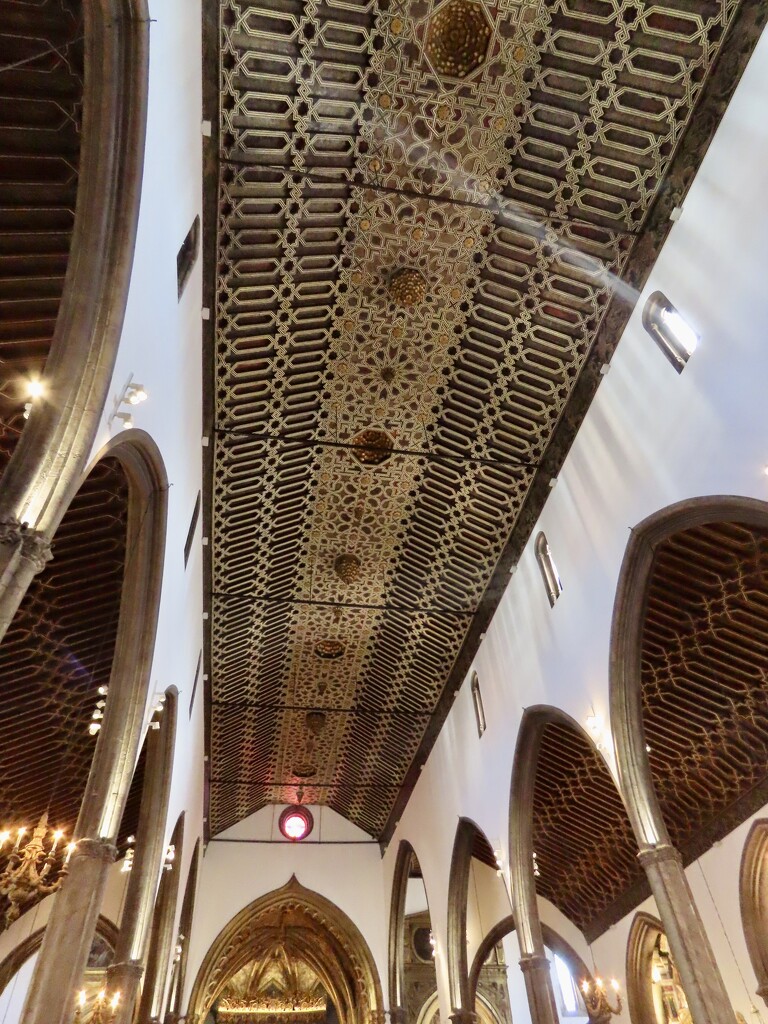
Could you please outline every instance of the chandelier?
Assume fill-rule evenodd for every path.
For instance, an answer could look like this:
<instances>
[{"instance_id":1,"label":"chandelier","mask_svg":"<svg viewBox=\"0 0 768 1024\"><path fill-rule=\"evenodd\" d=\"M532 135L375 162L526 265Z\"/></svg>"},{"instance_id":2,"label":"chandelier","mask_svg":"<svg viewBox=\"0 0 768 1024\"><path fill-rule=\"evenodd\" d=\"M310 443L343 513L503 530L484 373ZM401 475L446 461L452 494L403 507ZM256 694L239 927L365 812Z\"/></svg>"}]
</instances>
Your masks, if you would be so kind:
<instances>
[{"instance_id":1,"label":"chandelier","mask_svg":"<svg viewBox=\"0 0 768 1024\"><path fill-rule=\"evenodd\" d=\"M6 898L9 904L4 915L5 927L9 927L29 904L58 890L68 872L68 864L77 843L71 842L66 847L66 855L62 863L59 848L64 835L63 830L49 830L47 812L40 819L28 840L24 841L30 830L26 826L16 829L16 839L0 878L0 894ZM11 830L0 831L0 853L12 837Z\"/></svg>"},{"instance_id":2,"label":"chandelier","mask_svg":"<svg viewBox=\"0 0 768 1024\"><path fill-rule=\"evenodd\" d=\"M87 990L81 990L77 996L74 1020L75 1024L85 1024L86 1019L89 1024L111 1024L115 1021L120 999L120 992L116 992L109 999L105 989L101 989L96 996L93 1006L89 1013L87 1007Z\"/></svg>"},{"instance_id":3,"label":"chandelier","mask_svg":"<svg viewBox=\"0 0 768 1024\"><path fill-rule=\"evenodd\" d=\"M597 977L592 985L587 979L582 982L581 988L585 1005L591 1024L607 1024L613 1015L620 1015L622 1008L622 1004L619 992L619 983L615 978L611 982L611 987L616 995L616 1007L611 1006L605 991L605 986L602 979Z\"/></svg>"}]
</instances>

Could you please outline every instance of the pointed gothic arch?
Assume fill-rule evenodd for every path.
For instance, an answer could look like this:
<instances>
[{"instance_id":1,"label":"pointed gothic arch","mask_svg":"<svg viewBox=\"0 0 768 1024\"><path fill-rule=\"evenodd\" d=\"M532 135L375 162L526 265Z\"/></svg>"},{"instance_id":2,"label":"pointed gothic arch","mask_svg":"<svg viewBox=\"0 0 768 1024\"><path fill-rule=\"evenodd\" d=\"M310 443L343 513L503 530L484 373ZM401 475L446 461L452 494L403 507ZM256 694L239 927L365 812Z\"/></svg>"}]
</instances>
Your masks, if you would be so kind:
<instances>
[{"instance_id":1,"label":"pointed gothic arch","mask_svg":"<svg viewBox=\"0 0 768 1024\"><path fill-rule=\"evenodd\" d=\"M740 868L740 908L745 939L753 969L758 982L757 994L768 1004L768 819L762 818L752 824L744 846Z\"/></svg>"},{"instance_id":2,"label":"pointed gothic arch","mask_svg":"<svg viewBox=\"0 0 768 1024\"><path fill-rule=\"evenodd\" d=\"M302 886L294 874L284 886L256 900L237 914L221 931L210 947L199 969L192 991L187 1016L190 1022L201 1023L228 981L243 967L272 948L280 929L293 928L296 951L309 962L323 983L337 1010L341 1024L379 1024L383 1013L382 991L377 969L368 945L358 928L340 908L318 893Z\"/></svg>"},{"instance_id":3,"label":"pointed gothic arch","mask_svg":"<svg viewBox=\"0 0 768 1024\"><path fill-rule=\"evenodd\" d=\"M694 1019L704 1024L730 1018L733 1012L717 963L683 869L767 801L768 777L764 770L768 736L741 721L739 703L750 706L750 721L761 721L765 711L765 693L755 681L766 668L758 635L764 634L766 598L764 561L768 550L768 503L738 496L711 496L687 500L658 511L633 529L620 571L611 630L610 675L611 719L619 776L643 863ZM694 780L694 791L676 780L675 765L689 753L695 757L696 769L685 774ZM666 656L669 643L677 656Z\"/></svg>"}]
</instances>

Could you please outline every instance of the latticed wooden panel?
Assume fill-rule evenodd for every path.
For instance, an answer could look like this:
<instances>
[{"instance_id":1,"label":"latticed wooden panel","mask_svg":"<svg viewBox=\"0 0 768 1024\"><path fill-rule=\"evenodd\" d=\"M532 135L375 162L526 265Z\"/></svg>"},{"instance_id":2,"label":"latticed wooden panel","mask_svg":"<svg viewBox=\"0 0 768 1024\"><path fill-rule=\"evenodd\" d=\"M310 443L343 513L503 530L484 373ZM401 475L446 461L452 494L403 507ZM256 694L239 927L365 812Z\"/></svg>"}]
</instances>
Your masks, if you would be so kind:
<instances>
[{"instance_id":1,"label":"latticed wooden panel","mask_svg":"<svg viewBox=\"0 0 768 1024\"><path fill-rule=\"evenodd\" d=\"M27 382L42 373L53 336L66 273L77 194L83 86L83 17L81 0L5 0L0 6L0 277L0 473L4 470L22 427Z\"/></svg>"},{"instance_id":2,"label":"latticed wooden panel","mask_svg":"<svg viewBox=\"0 0 768 1024\"><path fill-rule=\"evenodd\" d=\"M643 637L643 719L655 787L672 841L689 861L759 808L768 798L768 532L733 523L724 523L681 531L657 550Z\"/></svg>"},{"instance_id":3,"label":"latticed wooden panel","mask_svg":"<svg viewBox=\"0 0 768 1024\"><path fill-rule=\"evenodd\" d=\"M621 281L646 274L667 224L649 226L657 197L669 200L670 167L740 5L735 0L625 4L602 0L393 2L296 0L224 1L220 4L221 84L218 197L212 635L211 830L217 833L269 801L324 801L374 835L382 835L444 691L459 682L458 657L479 611L488 612L503 589L493 572L516 530L530 530L538 466L556 447L561 459L587 405L578 383L601 328L600 358L611 351L636 293ZM695 159L720 112L716 105L692 133ZM725 95L748 50L742 37L720 88ZM335 569L341 555L354 555L359 570L343 579ZM685 154L677 190L691 177L690 154Z\"/></svg>"}]
</instances>

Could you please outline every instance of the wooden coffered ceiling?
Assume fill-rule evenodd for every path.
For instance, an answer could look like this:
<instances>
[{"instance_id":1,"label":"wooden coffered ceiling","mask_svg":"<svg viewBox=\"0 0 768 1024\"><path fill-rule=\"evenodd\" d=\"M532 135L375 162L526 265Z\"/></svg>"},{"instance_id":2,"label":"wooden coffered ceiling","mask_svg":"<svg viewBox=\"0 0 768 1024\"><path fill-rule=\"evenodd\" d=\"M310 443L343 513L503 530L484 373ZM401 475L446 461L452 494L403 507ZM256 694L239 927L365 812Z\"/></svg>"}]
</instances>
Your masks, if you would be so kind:
<instances>
[{"instance_id":1,"label":"wooden coffered ceiling","mask_svg":"<svg viewBox=\"0 0 768 1024\"><path fill-rule=\"evenodd\" d=\"M0 473L4 470L22 427L27 382L41 375L52 341L66 273L77 192L83 86L83 17L81 0L18 0L0 4L0 271Z\"/></svg>"},{"instance_id":2,"label":"wooden coffered ceiling","mask_svg":"<svg viewBox=\"0 0 768 1024\"><path fill-rule=\"evenodd\" d=\"M632 307L632 288L644 280L759 31L760 11L750 2L555 0L480 3L473 0L247 0L225 0L209 8L210 102L219 106L210 162L208 285L216 312L211 321L212 494L210 778L209 828L214 835L270 801L327 803L377 838L388 838L548 491Z\"/></svg>"},{"instance_id":3,"label":"wooden coffered ceiling","mask_svg":"<svg viewBox=\"0 0 768 1024\"><path fill-rule=\"evenodd\" d=\"M656 553L643 631L641 667L643 722L654 786L671 840L688 865L768 801L768 649L768 532L731 522L682 531L661 544ZM626 813L604 761L584 736L562 725L547 725L541 747L534 796L534 843L539 869L538 890L574 921L591 941L650 895Z\"/></svg>"}]
</instances>

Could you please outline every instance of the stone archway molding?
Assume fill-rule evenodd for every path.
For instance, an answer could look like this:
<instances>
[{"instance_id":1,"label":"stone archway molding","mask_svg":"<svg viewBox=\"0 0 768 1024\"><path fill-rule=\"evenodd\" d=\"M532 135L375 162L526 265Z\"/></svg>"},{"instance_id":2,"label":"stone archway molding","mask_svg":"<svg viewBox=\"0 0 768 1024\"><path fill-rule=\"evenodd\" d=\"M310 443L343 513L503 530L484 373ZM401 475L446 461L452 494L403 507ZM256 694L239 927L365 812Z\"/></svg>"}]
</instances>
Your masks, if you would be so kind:
<instances>
[{"instance_id":1,"label":"stone archway molding","mask_svg":"<svg viewBox=\"0 0 768 1024\"><path fill-rule=\"evenodd\" d=\"M382 991L377 969L368 945L358 928L340 908L318 893L301 885L294 874L286 885L259 898L240 911L221 931L209 949L197 974L190 999L187 1015L190 1024L201 1024L228 981L259 952L263 937L259 924L266 915L294 910L306 914L332 940L344 957L353 981L355 991L346 993L346 1000L352 1000L355 1016L346 1020L346 1024L383 1024ZM319 961L312 966L324 972L326 983L334 984L327 966ZM341 1019L345 1016L342 1007L337 1006Z\"/></svg>"},{"instance_id":2,"label":"stone archway molding","mask_svg":"<svg viewBox=\"0 0 768 1024\"><path fill-rule=\"evenodd\" d=\"M468 818L462 817L459 822L454 840L449 879L447 927L447 957L452 1016L457 1018L462 1014L474 1014L474 1003L470 986L467 951L467 906L473 847L476 836L481 836L488 842L487 837L475 822Z\"/></svg>"},{"instance_id":3,"label":"stone archway molding","mask_svg":"<svg viewBox=\"0 0 768 1024\"><path fill-rule=\"evenodd\" d=\"M768 527L768 503L734 495L691 498L656 512L632 530L620 571L612 620L609 663L611 724L621 789L640 851L638 856L645 870L696 1024L718 1024L735 1018L719 969L689 886L678 851L672 847L653 785L643 726L641 674L642 634L656 550L663 541L680 531L719 522L738 522L750 526Z\"/></svg>"},{"instance_id":4,"label":"stone archway molding","mask_svg":"<svg viewBox=\"0 0 768 1024\"><path fill-rule=\"evenodd\" d=\"M120 613L107 702L75 832L77 845L70 862L70 872L54 900L22 1018L23 1024L70 1024L73 996L86 963L108 875L116 854L115 844L143 734L159 609L165 548L168 484L165 470L157 445L141 430L124 431L104 447L93 464L106 456L120 460L129 482L126 568L122 587Z\"/></svg>"},{"instance_id":5,"label":"stone archway molding","mask_svg":"<svg viewBox=\"0 0 768 1024\"><path fill-rule=\"evenodd\" d=\"M628 939L626 959L626 977L628 1010L632 1024L658 1024L653 1000L651 984L651 962L654 948L659 936L664 931L661 921L651 915L640 911L634 916Z\"/></svg>"},{"instance_id":6,"label":"stone archway molding","mask_svg":"<svg viewBox=\"0 0 768 1024\"><path fill-rule=\"evenodd\" d=\"M41 947L46 926L42 926L17 945L0 963L0 995L26 961L30 959ZM103 915L99 915L94 933L105 940L113 951L117 940L118 929L110 920Z\"/></svg>"},{"instance_id":7,"label":"stone archway molding","mask_svg":"<svg viewBox=\"0 0 768 1024\"><path fill-rule=\"evenodd\" d=\"M388 938L388 974L390 1017L392 1024L405 1024L404 996L404 959L403 954L405 935L405 913L408 879L414 851L411 845L405 840L401 840L398 849L392 885Z\"/></svg>"},{"instance_id":8,"label":"stone archway molding","mask_svg":"<svg viewBox=\"0 0 768 1024\"><path fill-rule=\"evenodd\" d=\"M545 727L552 723L560 724L578 733L596 751L594 741L576 721L560 709L546 705L537 705L526 709L519 728L512 773L509 822L510 877L514 918L521 955L520 965L523 970L531 1015L532 1024L558 1024L558 1015L550 973L550 965L545 955L543 932L539 914L533 865L533 805L538 761Z\"/></svg>"},{"instance_id":9,"label":"stone archway molding","mask_svg":"<svg viewBox=\"0 0 768 1024\"><path fill-rule=\"evenodd\" d=\"M147 0L83 0L85 31L85 75L79 181L69 259L54 335L44 370L45 400L36 401L2 478L0 490L0 640L4 634L31 581L50 557L50 542L76 490L94 442L110 384L123 324L135 248L144 158L148 86L149 15Z\"/></svg>"},{"instance_id":10,"label":"stone archway molding","mask_svg":"<svg viewBox=\"0 0 768 1024\"><path fill-rule=\"evenodd\" d=\"M482 967L496 945L515 930L514 915L509 915L497 923L484 938L474 958L468 977L469 996L472 1001L469 1005L474 1005ZM542 922L541 927L544 945L560 957L568 966L573 977L581 981L585 979L592 984L594 980L592 974L582 959L569 943L548 925Z\"/></svg>"},{"instance_id":11,"label":"stone archway molding","mask_svg":"<svg viewBox=\"0 0 768 1024\"><path fill-rule=\"evenodd\" d=\"M743 929L750 958L758 983L757 994L768 1004L768 819L763 818L753 822L744 845L740 868L740 905Z\"/></svg>"}]
</instances>

